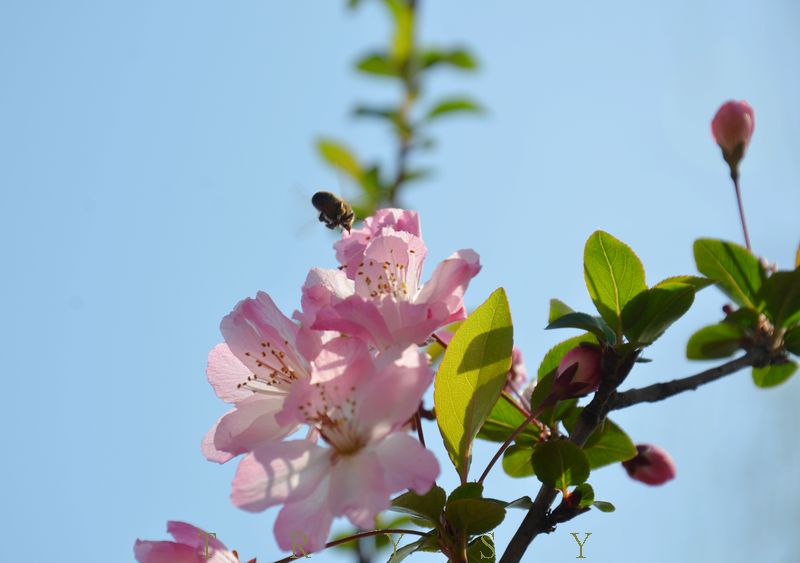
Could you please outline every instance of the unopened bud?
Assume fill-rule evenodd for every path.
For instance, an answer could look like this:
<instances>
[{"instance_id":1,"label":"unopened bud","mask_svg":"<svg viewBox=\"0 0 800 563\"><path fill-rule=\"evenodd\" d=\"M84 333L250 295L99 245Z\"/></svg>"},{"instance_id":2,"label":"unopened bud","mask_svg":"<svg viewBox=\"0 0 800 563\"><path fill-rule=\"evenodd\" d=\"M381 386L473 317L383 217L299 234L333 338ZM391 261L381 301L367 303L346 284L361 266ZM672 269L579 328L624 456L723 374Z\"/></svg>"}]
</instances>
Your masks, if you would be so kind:
<instances>
[{"instance_id":1,"label":"unopened bud","mask_svg":"<svg viewBox=\"0 0 800 563\"><path fill-rule=\"evenodd\" d=\"M675 466L671 457L666 451L659 447L647 444L636 445L638 453L636 457L622 463L630 477L634 479L649 485L660 485L674 478L676 474Z\"/></svg>"},{"instance_id":2,"label":"unopened bud","mask_svg":"<svg viewBox=\"0 0 800 563\"><path fill-rule=\"evenodd\" d=\"M596 346L589 344L580 344L568 352L558 365L555 384L558 394L561 398L582 396L597 390L602 378L601 362L602 356L601 350Z\"/></svg>"},{"instance_id":3,"label":"unopened bud","mask_svg":"<svg viewBox=\"0 0 800 563\"><path fill-rule=\"evenodd\" d=\"M722 150L723 156L730 167L732 176L738 177L738 165L744 155L754 130L754 112L751 106L745 101L735 101L731 100L723 104L716 113L711 124L713 137Z\"/></svg>"}]
</instances>

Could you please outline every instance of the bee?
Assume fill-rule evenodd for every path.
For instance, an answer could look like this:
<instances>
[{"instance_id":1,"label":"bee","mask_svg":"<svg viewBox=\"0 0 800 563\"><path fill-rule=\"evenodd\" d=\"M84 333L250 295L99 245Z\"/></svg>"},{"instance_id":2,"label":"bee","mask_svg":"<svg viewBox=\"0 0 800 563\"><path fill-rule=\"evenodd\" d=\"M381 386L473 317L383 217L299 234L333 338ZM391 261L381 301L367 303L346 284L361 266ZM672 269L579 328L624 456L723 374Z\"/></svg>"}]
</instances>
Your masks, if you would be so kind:
<instances>
[{"instance_id":1,"label":"bee","mask_svg":"<svg viewBox=\"0 0 800 563\"><path fill-rule=\"evenodd\" d=\"M327 227L331 229L340 226L350 232L355 216L353 209L347 201L336 195L330 192L325 191L315 192L311 200L313 206L320 212L319 219Z\"/></svg>"}]
</instances>

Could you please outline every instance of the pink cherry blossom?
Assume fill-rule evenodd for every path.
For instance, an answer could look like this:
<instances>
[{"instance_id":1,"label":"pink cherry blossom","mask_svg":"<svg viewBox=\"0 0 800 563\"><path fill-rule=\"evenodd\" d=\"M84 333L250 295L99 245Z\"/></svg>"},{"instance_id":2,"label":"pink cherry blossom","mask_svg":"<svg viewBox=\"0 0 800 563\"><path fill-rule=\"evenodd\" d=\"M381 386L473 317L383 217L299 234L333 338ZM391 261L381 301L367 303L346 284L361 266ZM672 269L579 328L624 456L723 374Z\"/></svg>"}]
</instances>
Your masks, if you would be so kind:
<instances>
[{"instance_id":1,"label":"pink cherry blossom","mask_svg":"<svg viewBox=\"0 0 800 563\"><path fill-rule=\"evenodd\" d=\"M754 109L745 101L738 101L730 100L722 105L715 115L711 123L712 133L717 144L722 148L723 152L731 155L741 148L742 152L750 142L754 129Z\"/></svg>"},{"instance_id":2,"label":"pink cherry blossom","mask_svg":"<svg viewBox=\"0 0 800 563\"><path fill-rule=\"evenodd\" d=\"M352 279L356 275L357 265L363 261L365 250L371 240L380 234L384 228L389 228L395 231L405 232L421 238L421 229L418 212L413 211L389 208L377 210L373 215L364 220L361 228L342 233L342 239L335 243L336 256L340 263L345 266L347 275Z\"/></svg>"},{"instance_id":3,"label":"pink cherry blossom","mask_svg":"<svg viewBox=\"0 0 800 563\"><path fill-rule=\"evenodd\" d=\"M408 232L384 228L380 234L370 239L358 263L347 263L348 272L355 265L355 272L351 280L344 271L315 269L309 274L303 289L303 310L297 317L313 329L337 331L360 338L381 350L393 346L404 347L425 342L434 330L466 317L463 298L470 281L480 270L479 256L472 250L459 250L437 266L428 282L422 285L420 281L423 263L427 250L421 238Z\"/></svg>"},{"instance_id":4,"label":"pink cherry blossom","mask_svg":"<svg viewBox=\"0 0 800 563\"><path fill-rule=\"evenodd\" d=\"M233 481L232 502L248 511L260 511L274 505L283 504L275 525L275 535L281 548L299 555L319 550L324 546L334 516L347 516L354 525L363 528L372 528L377 514L389 507L391 494L409 488L422 495L429 490L440 470L435 456L403 430L419 406L424 392L434 377L424 355L413 346L401 351L395 349L385 352L375 359L354 345L348 362L331 362L326 371L298 381L292 388L278 419L286 424L306 423L314 426L327 447L303 440L264 443L247 455L240 464Z\"/></svg>"},{"instance_id":5,"label":"pink cherry blossom","mask_svg":"<svg viewBox=\"0 0 800 563\"><path fill-rule=\"evenodd\" d=\"M657 446L646 444L641 444L636 446L638 455L630 460L623 462L623 465L630 477L634 479L649 485L660 485L675 478L676 472L675 465L670 455L663 449Z\"/></svg>"},{"instance_id":6,"label":"pink cherry blossom","mask_svg":"<svg viewBox=\"0 0 800 563\"><path fill-rule=\"evenodd\" d=\"M251 449L263 441L283 438L298 428L296 424L279 424L274 417L281 409L293 382L309 376L313 370L312 361L327 344L325 334L302 328L281 313L267 294L260 291L255 299L249 298L242 301L222 321L220 328L227 342L218 345L209 353L207 373L209 381L220 398L234 405L234 409L222 416L208 432L202 442L202 450L207 459L222 463Z\"/></svg>"},{"instance_id":7,"label":"pink cherry blossom","mask_svg":"<svg viewBox=\"0 0 800 563\"><path fill-rule=\"evenodd\" d=\"M140 563L240 563L236 551L229 551L227 547L214 536L209 534L202 530L184 522L170 521L167 525L167 531L176 541L153 541L137 540L134 546L135 559ZM255 563L254 559L249 563Z\"/></svg>"}]
</instances>

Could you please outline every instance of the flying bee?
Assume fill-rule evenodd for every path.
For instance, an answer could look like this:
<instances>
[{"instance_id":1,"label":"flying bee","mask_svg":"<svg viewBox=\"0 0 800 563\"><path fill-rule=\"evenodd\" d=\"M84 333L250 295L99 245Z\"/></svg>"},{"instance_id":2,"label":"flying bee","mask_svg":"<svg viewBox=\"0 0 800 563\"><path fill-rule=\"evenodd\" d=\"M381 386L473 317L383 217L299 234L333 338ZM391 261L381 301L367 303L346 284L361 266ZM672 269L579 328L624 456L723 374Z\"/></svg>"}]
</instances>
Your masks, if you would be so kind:
<instances>
[{"instance_id":1,"label":"flying bee","mask_svg":"<svg viewBox=\"0 0 800 563\"><path fill-rule=\"evenodd\" d=\"M321 191L314 194L311 201L313 206L320 212L319 219L327 227L331 229L340 226L350 232L355 216L353 209L347 201L336 195L330 192L325 191Z\"/></svg>"}]
</instances>

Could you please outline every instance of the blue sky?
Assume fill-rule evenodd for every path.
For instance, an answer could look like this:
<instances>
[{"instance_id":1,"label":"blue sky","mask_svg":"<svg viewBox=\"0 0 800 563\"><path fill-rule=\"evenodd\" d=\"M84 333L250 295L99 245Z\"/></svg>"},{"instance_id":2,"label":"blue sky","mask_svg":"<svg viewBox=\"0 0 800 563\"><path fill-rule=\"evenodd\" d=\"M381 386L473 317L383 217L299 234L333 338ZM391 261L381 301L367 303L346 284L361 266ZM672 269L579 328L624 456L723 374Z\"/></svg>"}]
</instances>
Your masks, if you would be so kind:
<instances>
[{"instance_id":1,"label":"blue sky","mask_svg":"<svg viewBox=\"0 0 800 563\"><path fill-rule=\"evenodd\" d=\"M368 156L389 155L388 132L347 117L355 100L393 100L393 88L357 77L348 66L358 53L382 41L388 30L381 11L369 6L352 16L338 1L43 1L0 3L0 234L2 245L3 392L0 419L5 430L0 518L7 560L130 561L135 538L163 538L166 519L183 519L207 528L244 554L266 562L279 557L270 532L276 511L253 515L233 509L227 498L235 465L217 466L200 457L199 440L225 408L204 380L206 353L219 339L218 322L238 300L263 288L287 313L299 305L299 287L311 266L334 266L330 234L315 223L308 198L317 188L351 190L317 160L311 141L320 134L339 136ZM740 241L735 199L708 123L720 102L746 98L756 110L756 131L741 174L752 241L757 252L789 268L799 239L800 9L795 2L548 2L423 1L421 39L440 44L467 43L478 53L483 69L470 78L444 72L430 84L430 97L450 92L472 93L490 109L485 118L443 121L436 132L440 145L431 158L438 175L406 193L407 206L420 210L430 258L427 270L458 247L480 251L484 268L469 290L468 305L476 306L497 286L507 287L518 341L533 372L545 350L570 333L544 333L548 298L558 297L577 308L589 309L581 268L582 244L599 227L630 243L645 262L649 282L694 270L690 243L701 235ZM569 532L593 532L583 552L594 561L752 561L785 561L796 551L800 493L795 430L800 424L800 379L770 391L757 390L745 372L667 403L639 407L614 416L637 441L662 444L677 460L678 478L663 488L646 488L612 466L591 477L598 496L618 505L614 515L590 513L534 543L530 560L573 561L578 549ZM719 318L723 298L712 289L701 293L693 310L647 353L656 361L636 369L629 382L637 386L698 371L706 366L682 358L690 332ZM508 480L497 472L487 492L504 499L535 492L537 482ZM511 514L496 535L502 547L523 516ZM479 444L474 459L486 459L494 448ZM456 482L443 457L443 484Z\"/></svg>"}]
</instances>

